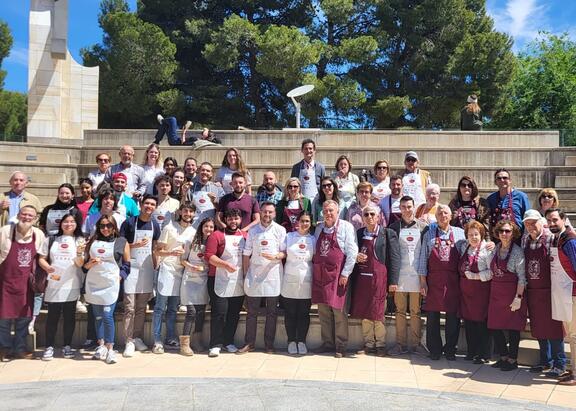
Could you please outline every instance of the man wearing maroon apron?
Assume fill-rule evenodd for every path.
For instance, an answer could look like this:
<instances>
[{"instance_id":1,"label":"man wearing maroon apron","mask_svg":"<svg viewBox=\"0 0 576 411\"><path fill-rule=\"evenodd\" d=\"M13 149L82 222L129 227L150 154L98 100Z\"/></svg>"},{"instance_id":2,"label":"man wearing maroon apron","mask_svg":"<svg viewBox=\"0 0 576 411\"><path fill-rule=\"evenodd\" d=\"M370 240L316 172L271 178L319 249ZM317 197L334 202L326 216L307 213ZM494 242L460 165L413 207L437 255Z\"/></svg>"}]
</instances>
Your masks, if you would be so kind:
<instances>
[{"instance_id":1,"label":"man wearing maroon apron","mask_svg":"<svg viewBox=\"0 0 576 411\"><path fill-rule=\"evenodd\" d=\"M551 285L550 256L550 246L554 236L548 229L544 227L545 220L537 210L528 210L524 215L524 221L526 232L522 239L522 246L524 250L527 284L527 300L531 334L538 340L540 351L540 360L539 364L531 368L531 372L540 373L544 372L548 377L557 377L563 373L566 365L566 356L564 351L563 330L562 321L552 320Z\"/></svg>"},{"instance_id":2,"label":"man wearing maroon apron","mask_svg":"<svg viewBox=\"0 0 576 411\"><path fill-rule=\"evenodd\" d=\"M28 325L31 320L34 295L29 282L30 276L34 269L37 251L45 238L44 234L38 229L31 226L38 216L35 208L31 206L24 206L18 212L18 223L14 225L6 225L0 229L0 361L3 361L11 350L15 358L33 358L33 354L26 351L26 337L28 333ZM14 324L14 337L11 336L11 329Z\"/></svg>"},{"instance_id":3,"label":"man wearing maroon apron","mask_svg":"<svg viewBox=\"0 0 576 411\"><path fill-rule=\"evenodd\" d=\"M324 222L318 225L316 232L317 242L313 261L312 303L318 304L318 311L321 328L322 345L315 352L334 352L337 358L345 357L348 339L348 326L346 300L348 278L352 272L357 257L358 251L354 229L351 224L338 218L339 212L339 204L332 200L324 201L323 208Z\"/></svg>"},{"instance_id":4,"label":"man wearing maroon apron","mask_svg":"<svg viewBox=\"0 0 576 411\"><path fill-rule=\"evenodd\" d=\"M446 205L439 204L435 214L437 221L424 230L422 236L422 243L418 259L417 271L420 276L421 291L425 298L423 309L427 311L426 338L427 347L430 352L430 359L439 360L442 354L445 354L447 360L455 360L456 347L458 342L460 326L460 320L457 315L459 304L459 280L458 267L460 256L456 246L456 242L465 238L463 229L449 225L452 216L450 208ZM442 311L446 313L445 337L446 342L443 346L440 324L440 315Z\"/></svg>"},{"instance_id":5,"label":"man wearing maroon apron","mask_svg":"<svg viewBox=\"0 0 576 411\"><path fill-rule=\"evenodd\" d=\"M563 321L564 328L570 347L570 356L571 370L565 372L558 379L560 385L571 386L576 386L576 379L574 375L576 364L576 233L566 225L564 212L558 209L549 209L546 213L546 218L550 230L554 235L553 243L550 249L551 257L552 318Z\"/></svg>"},{"instance_id":6,"label":"man wearing maroon apron","mask_svg":"<svg viewBox=\"0 0 576 411\"><path fill-rule=\"evenodd\" d=\"M363 223L366 228L360 228L357 232L357 240L360 250L357 256L357 263L353 273L351 306L350 313L352 318L362 319L362 331L364 339L364 349L359 353L368 353L375 352L379 356L386 356L386 350L384 314L386 305L387 287L392 291L396 291L401 261L400 256L400 248L396 232L390 229L379 227L377 223L380 210L377 206L368 205L363 211Z\"/></svg>"}]
</instances>

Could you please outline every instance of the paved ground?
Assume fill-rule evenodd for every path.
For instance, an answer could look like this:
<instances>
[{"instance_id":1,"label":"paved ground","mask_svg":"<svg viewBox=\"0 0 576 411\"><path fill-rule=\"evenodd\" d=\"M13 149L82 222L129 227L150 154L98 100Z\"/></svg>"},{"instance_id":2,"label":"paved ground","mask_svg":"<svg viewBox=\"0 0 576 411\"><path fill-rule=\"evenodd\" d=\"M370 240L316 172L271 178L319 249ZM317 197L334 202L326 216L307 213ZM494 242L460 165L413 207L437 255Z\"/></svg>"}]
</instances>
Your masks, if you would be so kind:
<instances>
[{"instance_id":1,"label":"paved ground","mask_svg":"<svg viewBox=\"0 0 576 411\"><path fill-rule=\"evenodd\" d=\"M460 358L455 362L440 361L434 362L420 356L389 358L363 356L353 359L336 359L330 356L313 355L296 357L280 354L251 353L244 355L223 354L218 358L209 358L205 355L183 357L176 354L155 355L150 353L139 353L133 358L125 359L120 356L118 364L112 365L90 360L88 354L79 354L75 361L56 357L52 362L24 359L0 364L0 409L162 409L232 409L236 410L305 409L323 410L342 409L474 409L552 409L556 406L576 408L576 389L558 386L551 380L529 373L525 368L505 373L486 366L474 365Z\"/></svg>"}]
</instances>

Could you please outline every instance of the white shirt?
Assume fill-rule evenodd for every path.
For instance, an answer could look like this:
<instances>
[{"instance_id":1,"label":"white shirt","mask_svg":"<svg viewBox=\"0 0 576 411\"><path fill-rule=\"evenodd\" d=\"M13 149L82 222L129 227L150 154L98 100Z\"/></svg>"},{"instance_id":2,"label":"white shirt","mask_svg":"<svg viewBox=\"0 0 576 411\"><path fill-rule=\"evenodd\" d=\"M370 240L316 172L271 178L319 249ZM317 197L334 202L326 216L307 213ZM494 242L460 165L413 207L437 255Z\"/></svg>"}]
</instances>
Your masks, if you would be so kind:
<instances>
[{"instance_id":1,"label":"white shirt","mask_svg":"<svg viewBox=\"0 0 576 411\"><path fill-rule=\"evenodd\" d=\"M321 223L316 227L315 236L317 240L322 230L326 233L332 233L334 230L336 225L338 225L338 229L336 236L339 247L346 256L344 266L340 275L347 277L352 273L358 252L358 248L356 236L356 233L352 224L342 219L338 219L335 225L330 228L325 228L324 223Z\"/></svg>"},{"instance_id":2,"label":"white shirt","mask_svg":"<svg viewBox=\"0 0 576 411\"><path fill-rule=\"evenodd\" d=\"M256 240L259 234L266 232L273 235L273 236L278 242L279 246L279 250L283 252L286 250L286 229L275 222L272 222L268 227L264 227L262 224L258 224L250 229L247 237L243 251L243 255L248 256L252 255L253 244Z\"/></svg>"}]
</instances>

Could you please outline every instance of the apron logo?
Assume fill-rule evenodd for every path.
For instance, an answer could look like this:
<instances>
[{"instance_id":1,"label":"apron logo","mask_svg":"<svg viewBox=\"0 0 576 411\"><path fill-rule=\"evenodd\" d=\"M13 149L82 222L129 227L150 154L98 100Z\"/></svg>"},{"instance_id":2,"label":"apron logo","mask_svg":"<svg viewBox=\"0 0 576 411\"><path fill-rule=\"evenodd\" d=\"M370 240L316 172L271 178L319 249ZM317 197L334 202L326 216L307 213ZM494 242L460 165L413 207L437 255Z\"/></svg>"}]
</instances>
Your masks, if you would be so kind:
<instances>
[{"instance_id":1,"label":"apron logo","mask_svg":"<svg viewBox=\"0 0 576 411\"><path fill-rule=\"evenodd\" d=\"M496 267L494 274L495 277L503 277L504 275L504 274L503 270L498 267Z\"/></svg>"},{"instance_id":2,"label":"apron logo","mask_svg":"<svg viewBox=\"0 0 576 411\"><path fill-rule=\"evenodd\" d=\"M309 180L310 178L311 177L305 176L304 175L304 180Z\"/></svg>"},{"instance_id":3,"label":"apron logo","mask_svg":"<svg viewBox=\"0 0 576 411\"><path fill-rule=\"evenodd\" d=\"M199 253L197 254L198 258L203 258L204 257L204 253Z\"/></svg>"},{"instance_id":4,"label":"apron logo","mask_svg":"<svg viewBox=\"0 0 576 411\"><path fill-rule=\"evenodd\" d=\"M378 188L377 190L378 192L382 192L384 190L382 188Z\"/></svg>"},{"instance_id":5,"label":"apron logo","mask_svg":"<svg viewBox=\"0 0 576 411\"><path fill-rule=\"evenodd\" d=\"M533 280L537 280L540 279L540 262L537 260L529 260L528 263L528 274L529 278Z\"/></svg>"},{"instance_id":6,"label":"apron logo","mask_svg":"<svg viewBox=\"0 0 576 411\"><path fill-rule=\"evenodd\" d=\"M22 249L18 250L17 260L19 265L19 267L29 267L31 266L32 256L31 250L27 249Z\"/></svg>"},{"instance_id":7,"label":"apron logo","mask_svg":"<svg viewBox=\"0 0 576 411\"><path fill-rule=\"evenodd\" d=\"M406 237L406 239L409 243L410 242L414 241L414 237L410 236Z\"/></svg>"},{"instance_id":8,"label":"apron logo","mask_svg":"<svg viewBox=\"0 0 576 411\"><path fill-rule=\"evenodd\" d=\"M105 253L105 249L99 248L101 249L97 249L97 251L99 254L103 254Z\"/></svg>"},{"instance_id":9,"label":"apron logo","mask_svg":"<svg viewBox=\"0 0 576 411\"><path fill-rule=\"evenodd\" d=\"M259 243L263 246L264 246L268 245L268 241L264 240Z\"/></svg>"},{"instance_id":10,"label":"apron logo","mask_svg":"<svg viewBox=\"0 0 576 411\"><path fill-rule=\"evenodd\" d=\"M203 198L201 198L200 200L199 198L199 203L202 204L203 204L207 201Z\"/></svg>"},{"instance_id":11,"label":"apron logo","mask_svg":"<svg viewBox=\"0 0 576 411\"><path fill-rule=\"evenodd\" d=\"M239 245L239 241L234 241L232 245L235 247L238 247Z\"/></svg>"},{"instance_id":12,"label":"apron logo","mask_svg":"<svg viewBox=\"0 0 576 411\"><path fill-rule=\"evenodd\" d=\"M299 244L299 248L302 249L302 250L306 248L306 245L304 244Z\"/></svg>"},{"instance_id":13,"label":"apron logo","mask_svg":"<svg viewBox=\"0 0 576 411\"><path fill-rule=\"evenodd\" d=\"M56 224L60 224L61 220L62 219L56 219L55 222Z\"/></svg>"},{"instance_id":14,"label":"apron logo","mask_svg":"<svg viewBox=\"0 0 576 411\"><path fill-rule=\"evenodd\" d=\"M326 257L328 254L330 250L330 240L328 239L323 239L320 245L320 256L322 257Z\"/></svg>"},{"instance_id":15,"label":"apron logo","mask_svg":"<svg viewBox=\"0 0 576 411\"><path fill-rule=\"evenodd\" d=\"M160 215L156 218L160 221L161 221L165 219L166 218L162 215Z\"/></svg>"},{"instance_id":16,"label":"apron logo","mask_svg":"<svg viewBox=\"0 0 576 411\"><path fill-rule=\"evenodd\" d=\"M70 245L64 243L59 246L63 249L67 249L69 246Z\"/></svg>"},{"instance_id":17,"label":"apron logo","mask_svg":"<svg viewBox=\"0 0 576 411\"><path fill-rule=\"evenodd\" d=\"M415 181L414 179L410 179L409 182L410 183L412 184L416 182Z\"/></svg>"}]
</instances>

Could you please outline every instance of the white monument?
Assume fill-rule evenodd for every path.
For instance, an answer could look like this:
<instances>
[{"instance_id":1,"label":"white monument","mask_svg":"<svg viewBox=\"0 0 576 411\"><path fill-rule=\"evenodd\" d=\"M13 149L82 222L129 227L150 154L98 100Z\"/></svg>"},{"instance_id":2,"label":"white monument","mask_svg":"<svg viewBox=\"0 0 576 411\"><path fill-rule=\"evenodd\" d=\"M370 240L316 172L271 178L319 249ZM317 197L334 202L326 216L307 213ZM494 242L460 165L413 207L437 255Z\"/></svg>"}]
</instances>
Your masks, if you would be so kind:
<instances>
[{"instance_id":1,"label":"white monument","mask_svg":"<svg viewBox=\"0 0 576 411\"><path fill-rule=\"evenodd\" d=\"M83 139L83 129L98 129L98 93L99 67L85 67L76 62L69 53L67 45L68 31L68 0L30 0L29 31L28 90L28 116L27 133L29 141L56 141L68 139Z\"/></svg>"}]
</instances>

